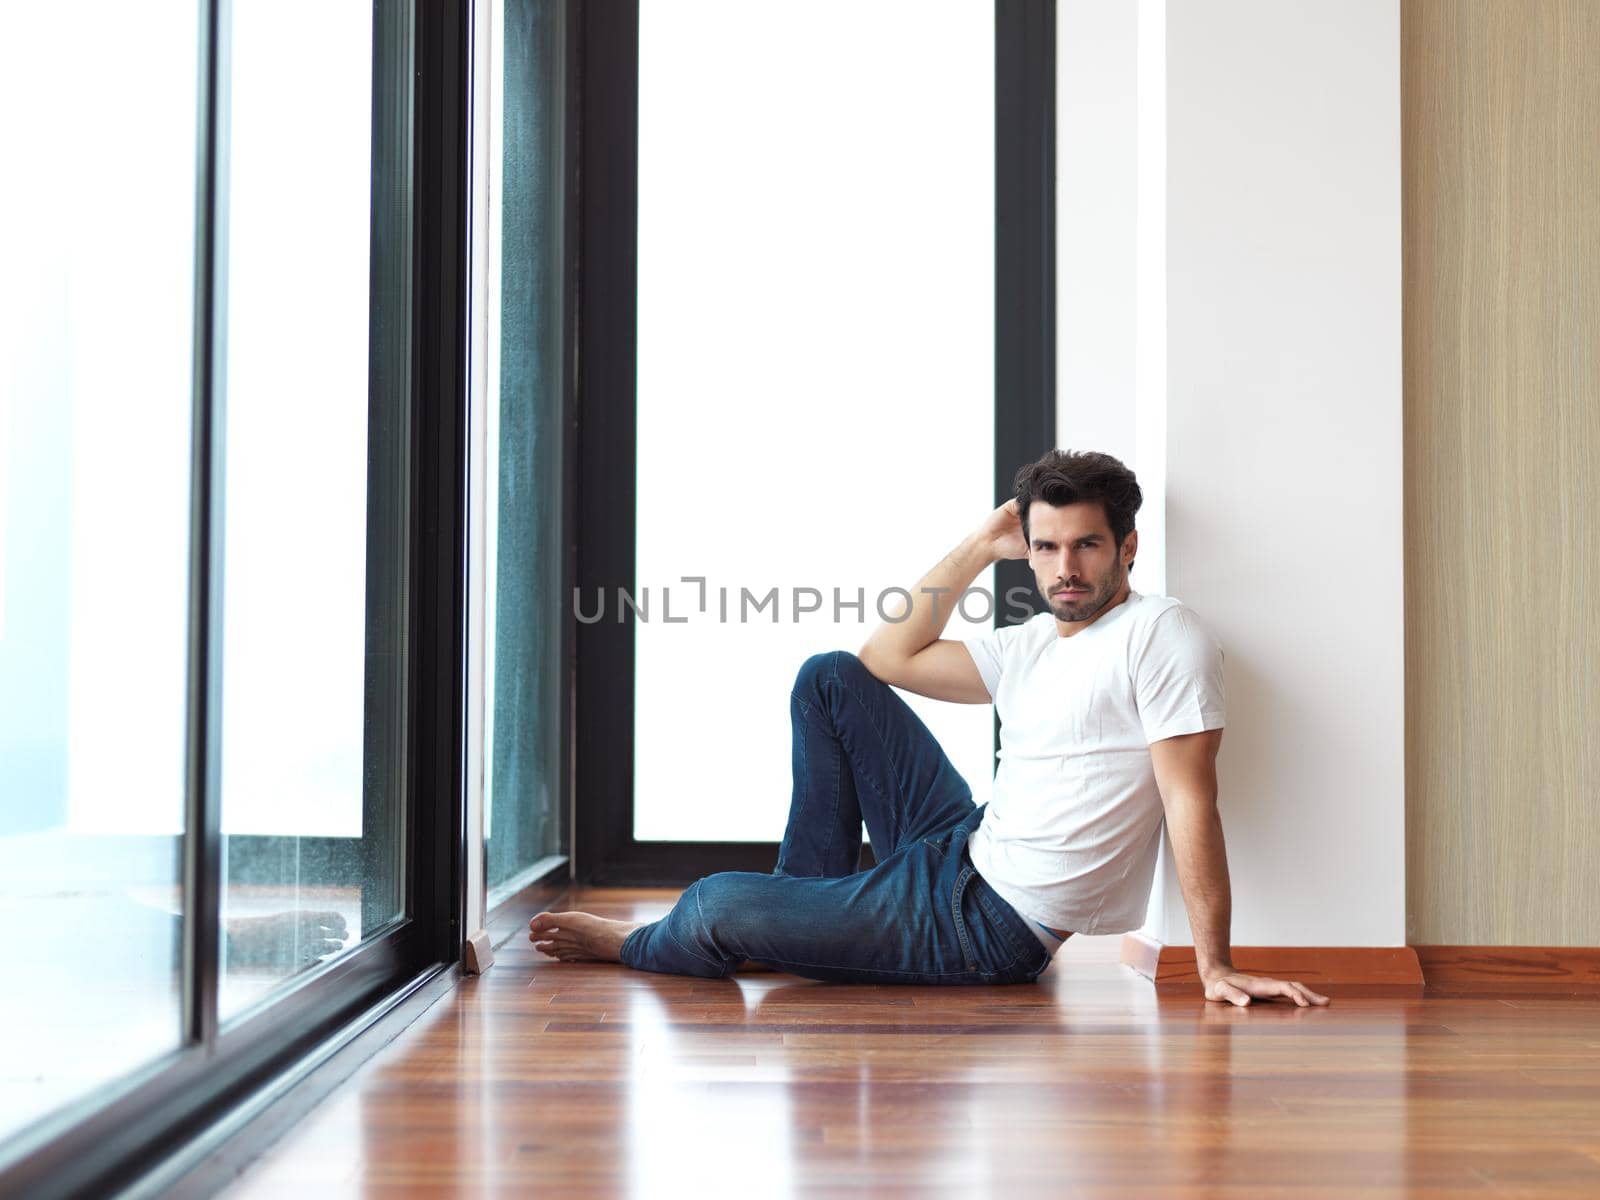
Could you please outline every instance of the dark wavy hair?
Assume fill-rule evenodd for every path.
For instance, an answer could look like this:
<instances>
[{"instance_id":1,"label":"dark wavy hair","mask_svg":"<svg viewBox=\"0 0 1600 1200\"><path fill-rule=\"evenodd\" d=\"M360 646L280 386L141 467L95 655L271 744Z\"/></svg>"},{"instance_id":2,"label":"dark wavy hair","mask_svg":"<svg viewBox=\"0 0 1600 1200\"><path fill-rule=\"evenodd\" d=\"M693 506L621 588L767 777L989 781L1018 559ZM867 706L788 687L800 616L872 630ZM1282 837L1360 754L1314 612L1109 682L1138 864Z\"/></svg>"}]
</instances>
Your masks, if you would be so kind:
<instances>
[{"instance_id":1,"label":"dark wavy hair","mask_svg":"<svg viewBox=\"0 0 1600 1200\"><path fill-rule=\"evenodd\" d=\"M1082 502L1101 504L1116 544L1120 548L1128 533L1135 528L1135 516L1142 503L1142 493L1134 473L1115 457L1104 453L1051 450L1038 460L1021 468L1015 476L1015 495L1020 512L1024 539L1029 540L1029 505L1037 499L1057 507Z\"/></svg>"}]
</instances>

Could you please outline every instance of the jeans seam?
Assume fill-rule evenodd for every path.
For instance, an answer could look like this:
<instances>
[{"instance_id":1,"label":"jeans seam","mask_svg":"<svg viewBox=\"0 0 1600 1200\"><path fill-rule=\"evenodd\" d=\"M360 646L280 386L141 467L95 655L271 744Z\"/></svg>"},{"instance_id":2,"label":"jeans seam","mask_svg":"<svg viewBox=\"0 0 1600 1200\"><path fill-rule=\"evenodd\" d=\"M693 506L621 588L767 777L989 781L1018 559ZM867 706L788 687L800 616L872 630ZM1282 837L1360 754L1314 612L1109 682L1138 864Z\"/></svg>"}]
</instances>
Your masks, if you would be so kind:
<instances>
[{"instance_id":1,"label":"jeans seam","mask_svg":"<svg viewBox=\"0 0 1600 1200\"><path fill-rule=\"evenodd\" d=\"M841 783L841 772L845 755L841 744L835 758L835 777L833 786L832 803L828 825L827 839L822 856L822 861L825 865L830 862L831 843L838 826L838 809L840 801ZM856 863L847 863L845 869L846 875L856 867Z\"/></svg>"},{"instance_id":2,"label":"jeans seam","mask_svg":"<svg viewBox=\"0 0 1600 1200\"><path fill-rule=\"evenodd\" d=\"M728 972L727 964L718 963L687 946L677 937L670 927L663 923L663 929L674 943L688 955L719 969L719 977L724 977ZM692 888L694 895L697 919L702 929L707 928L700 900L700 881L696 881Z\"/></svg>"},{"instance_id":3,"label":"jeans seam","mask_svg":"<svg viewBox=\"0 0 1600 1200\"><path fill-rule=\"evenodd\" d=\"M873 714L871 708L857 690L838 671L838 657L844 651L836 651L831 654L827 669L831 674L831 678L860 705L867 719L868 726L878 740L884 761L890 765L892 774L898 775L898 759L890 752L886 739ZM880 789L869 773L867 781L888 811L899 812L904 810L905 804L897 804ZM802 701L801 706L809 716L811 708ZM898 843L893 847L885 848L886 854L898 849ZM839 738L842 754L846 753L842 737ZM878 854L878 848L874 846L874 855Z\"/></svg>"},{"instance_id":4,"label":"jeans seam","mask_svg":"<svg viewBox=\"0 0 1600 1200\"><path fill-rule=\"evenodd\" d=\"M979 968L968 938L965 922L960 911L961 901L975 871L972 866L963 866L959 873L952 891L951 910L964 961L969 971L977 971Z\"/></svg>"},{"instance_id":5,"label":"jeans seam","mask_svg":"<svg viewBox=\"0 0 1600 1200\"><path fill-rule=\"evenodd\" d=\"M833 678L845 692L852 696L863 710L869 726L879 741L884 760L890 764L892 774L898 777L898 760L890 751L883 731L876 720L871 707L860 693L839 673L837 655L844 652L835 652L835 656L829 665ZM891 812L904 812L906 805L902 803L897 805L892 799L884 795L881 789L872 783L873 788ZM896 845L885 849L892 852L898 848L898 839Z\"/></svg>"},{"instance_id":6,"label":"jeans seam","mask_svg":"<svg viewBox=\"0 0 1600 1200\"><path fill-rule=\"evenodd\" d=\"M839 802L839 762L836 758L836 769L830 816L827 826L827 838L819 856L818 866L826 873L832 841L837 825L837 814ZM811 709L797 693L791 690L791 698L802 710L802 729L800 739L800 749L802 778L809 780L809 756L806 748L808 719Z\"/></svg>"},{"instance_id":7,"label":"jeans seam","mask_svg":"<svg viewBox=\"0 0 1600 1200\"><path fill-rule=\"evenodd\" d=\"M664 931L670 940L686 954L691 957L719 969L724 976L727 968L702 955L684 943L674 934L670 928L664 928Z\"/></svg>"}]
</instances>

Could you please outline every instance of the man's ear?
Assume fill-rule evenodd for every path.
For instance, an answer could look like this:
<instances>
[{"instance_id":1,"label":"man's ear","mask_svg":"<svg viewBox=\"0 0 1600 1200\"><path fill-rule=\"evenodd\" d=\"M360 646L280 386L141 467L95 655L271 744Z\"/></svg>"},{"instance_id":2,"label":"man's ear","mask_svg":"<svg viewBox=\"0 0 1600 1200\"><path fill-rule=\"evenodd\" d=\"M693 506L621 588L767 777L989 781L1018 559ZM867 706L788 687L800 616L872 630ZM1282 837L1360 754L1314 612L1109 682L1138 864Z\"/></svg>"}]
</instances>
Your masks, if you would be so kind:
<instances>
[{"instance_id":1,"label":"man's ear","mask_svg":"<svg viewBox=\"0 0 1600 1200\"><path fill-rule=\"evenodd\" d=\"M1138 545L1138 537L1137 530L1131 530L1124 541L1122 551L1122 558L1125 565L1131 566L1134 558L1136 557Z\"/></svg>"}]
</instances>

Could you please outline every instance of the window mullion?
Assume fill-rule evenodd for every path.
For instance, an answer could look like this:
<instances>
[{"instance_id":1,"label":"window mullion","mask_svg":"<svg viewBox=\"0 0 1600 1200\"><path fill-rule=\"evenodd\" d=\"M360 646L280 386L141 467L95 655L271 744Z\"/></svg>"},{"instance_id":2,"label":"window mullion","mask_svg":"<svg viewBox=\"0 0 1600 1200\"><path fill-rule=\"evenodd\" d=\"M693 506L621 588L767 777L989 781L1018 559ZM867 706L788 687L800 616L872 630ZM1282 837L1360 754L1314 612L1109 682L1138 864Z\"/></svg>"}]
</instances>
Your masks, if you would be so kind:
<instances>
[{"instance_id":1,"label":"window mullion","mask_svg":"<svg viewBox=\"0 0 1600 1200\"><path fill-rule=\"evenodd\" d=\"M185 793L183 965L183 1031L185 1041L214 1047L217 1034L222 854L220 819L221 656L225 433L228 128L230 0L201 0L201 67L197 153L194 355L189 586L189 619Z\"/></svg>"}]
</instances>

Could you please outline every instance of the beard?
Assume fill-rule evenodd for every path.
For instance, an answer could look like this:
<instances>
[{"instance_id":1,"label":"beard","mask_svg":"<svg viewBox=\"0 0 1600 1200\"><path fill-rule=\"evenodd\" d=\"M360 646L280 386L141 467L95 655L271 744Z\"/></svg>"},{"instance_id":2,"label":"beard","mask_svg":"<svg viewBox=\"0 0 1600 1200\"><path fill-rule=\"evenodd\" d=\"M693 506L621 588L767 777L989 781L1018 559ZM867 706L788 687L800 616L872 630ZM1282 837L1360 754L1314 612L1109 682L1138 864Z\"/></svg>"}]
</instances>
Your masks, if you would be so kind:
<instances>
[{"instance_id":1,"label":"beard","mask_svg":"<svg viewBox=\"0 0 1600 1200\"><path fill-rule=\"evenodd\" d=\"M1123 582L1126 573L1119 560L1105 576L1096 585L1077 578L1066 580L1064 586L1076 588L1088 586L1090 590L1086 595L1074 598L1045 594L1046 603L1057 621L1074 623L1084 621L1096 615L1115 597Z\"/></svg>"}]
</instances>

